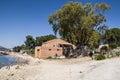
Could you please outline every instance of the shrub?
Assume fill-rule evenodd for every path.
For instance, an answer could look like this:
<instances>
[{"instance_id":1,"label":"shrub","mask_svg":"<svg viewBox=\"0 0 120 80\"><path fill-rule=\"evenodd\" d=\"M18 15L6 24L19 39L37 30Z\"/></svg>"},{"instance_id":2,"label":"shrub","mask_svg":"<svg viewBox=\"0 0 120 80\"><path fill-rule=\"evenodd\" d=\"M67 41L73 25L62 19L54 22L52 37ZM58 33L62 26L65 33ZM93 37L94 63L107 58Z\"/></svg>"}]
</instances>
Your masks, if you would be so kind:
<instances>
[{"instance_id":1,"label":"shrub","mask_svg":"<svg viewBox=\"0 0 120 80\"><path fill-rule=\"evenodd\" d=\"M116 43L112 43L110 44L109 45L111 49L117 48L118 45Z\"/></svg>"},{"instance_id":2,"label":"shrub","mask_svg":"<svg viewBox=\"0 0 120 80\"><path fill-rule=\"evenodd\" d=\"M116 56L120 56L120 52L115 52Z\"/></svg>"},{"instance_id":3,"label":"shrub","mask_svg":"<svg viewBox=\"0 0 120 80\"><path fill-rule=\"evenodd\" d=\"M52 57L50 56L46 59L52 59Z\"/></svg>"},{"instance_id":4,"label":"shrub","mask_svg":"<svg viewBox=\"0 0 120 80\"><path fill-rule=\"evenodd\" d=\"M93 59L98 60L104 60L105 59L105 55L101 54L95 55L95 58Z\"/></svg>"},{"instance_id":5,"label":"shrub","mask_svg":"<svg viewBox=\"0 0 120 80\"><path fill-rule=\"evenodd\" d=\"M120 42L116 43L119 45L117 46L120 46Z\"/></svg>"}]
</instances>

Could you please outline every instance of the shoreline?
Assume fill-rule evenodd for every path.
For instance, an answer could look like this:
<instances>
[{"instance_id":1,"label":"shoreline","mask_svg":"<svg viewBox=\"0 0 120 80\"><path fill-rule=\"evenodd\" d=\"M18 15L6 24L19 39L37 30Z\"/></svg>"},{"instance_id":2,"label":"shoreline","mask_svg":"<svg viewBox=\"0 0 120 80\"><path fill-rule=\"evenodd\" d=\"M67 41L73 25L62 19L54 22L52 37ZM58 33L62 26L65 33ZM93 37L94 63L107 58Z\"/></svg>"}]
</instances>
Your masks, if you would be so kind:
<instances>
[{"instance_id":1,"label":"shoreline","mask_svg":"<svg viewBox=\"0 0 120 80\"><path fill-rule=\"evenodd\" d=\"M70 59L53 60L47 59L48 60L34 58L28 55L16 55L12 54L13 56L17 56L27 59L25 60L29 60L29 63L27 64L23 64L19 65L19 64L11 66L9 67L11 68L4 67L0 69L0 79L3 80L96 80L97 77L97 80L107 80L105 79L109 78L109 80L119 80L120 78L118 76L120 75L115 73L117 72L115 71L119 71L116 73L120 73L119 67L120 69L120 63L117 62L120 62L120 58L119 57L103 60L99 61L93 60L90 59L92 58L86 57ZM117 77L112 76L113 73L116 74Z\"/></svg>"},{"instance_id":2,"label":"shoreline","mask_svg":"<svg viewBox=\"0 0 120 80\"><path fill-rule=\"evenodd\" d=\"M11 66L19 64L30 64L34 63L34 61L38 60L26 54L22 54L13 52L8 55L5 55L1 54L1 59L2 59L0 67L2 68L3 67ZM2 61L3 61L3 62L2 63Z\"/></svg>"}]
</instances>

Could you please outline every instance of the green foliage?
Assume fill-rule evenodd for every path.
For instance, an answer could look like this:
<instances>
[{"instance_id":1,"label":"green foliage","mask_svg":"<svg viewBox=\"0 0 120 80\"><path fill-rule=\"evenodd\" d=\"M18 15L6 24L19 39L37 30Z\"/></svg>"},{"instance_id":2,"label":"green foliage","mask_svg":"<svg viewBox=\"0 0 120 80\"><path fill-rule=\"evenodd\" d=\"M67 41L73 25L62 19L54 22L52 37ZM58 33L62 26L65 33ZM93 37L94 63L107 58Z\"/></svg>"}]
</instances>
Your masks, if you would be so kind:
<instances>
[{"instance_id":1,"label":"green foliage","mask_svg":"<svg viewBox=\"0 0 120 80\"><path fill-rule=\"evenodd\" d=\"M36 37L36 41L31 35L28 35L26 36L25 45L17 46L13 48L13 51L18 52L20 52L20 50L25 50L27 53L33 55L31 54L35 54L34 53L35 46L41 45L42 43L47 41L50 40L55 39L57 37L53 35L48 35L44 36Z\"/></svg>"},{"instance_id":2,"label":"green foliage","mask_svg":"<svg viewBox=\"0 0 120 80\"><path fill-rule=\"evenodd\" d=\"M27 38L26 39L25 44L27 48L28 46L28 49L34 48L35 46L35 42L34 38L30 35L29 35L25 37Z\"/></svg>"},{"instance_id":3,"label":"green foliage","mask_svg":"<svg viewBox=\"0 0 120 80\"><path fill-rule=\"evenodd\" d=\"M103 54L99 54L95 55L95 58L93 59L98 60L104 60L105 59L105 55Z\"/></svg>"},{"instance_id":4,"label":"green foliage","mask_svg":"<svg viewBox=\"0 0 120 80\"><path fill-rule=\"evenodd\" d=\"M109 43L109 47L112 49L117 48L118 45L115 43L111 43L110 45Z\"/></svg>"},{"instance_id":5,"label":"green foliage","mask_svg":"<svg viewBox=\"0 0 120 80\"><path fill-rule=\"evenodd\" d=\"M35 49L33 48L34 49L30 49L29 52L30 54L34 54Z\"/></svg>"},{"instance_id":6,"label":"green foliage","mask_svg":"<svg viewBox=\"0 0 120 80\"><path fill-rule=\"evenodd\" d=\"M24 45L20 45L22 46L15 46L13 49L14 52L20 52L20 50L26 50L28 48Z\"/></svg>"},{"instance_id":7,"label":"green foliage","mask_svg":"<svg viewBox=\"0 0 120 80\"><path fill-rule=\"evenodd\" d=\"M53 59L50 55L47 59Z\"/></svg>"},{"instance_id":8,"label":"green foliage","mask_svg":"<svg viewBox=\"0 0 120 80\"><path fill-rule=\"evenodd\" d=\"M92 40L89 44L90 39L91 41L90 36L92 36L93 30L97 30L100 26L101 28L102 26L101 31L104 26L105 28L105 25L100 25L103 24L106 22L106 19L104 15L103 14L106 10L110 9L110 6L105 3L97 4L93 7L90 3L88 3L83 6L81 3L77 2L70 2L66 4L61 8L61 9L49 16L49 22L52 26L53 30L55 34L59 33L61 37L68 41L68 42L73 43L79 46L82 45L82 46L90 44L92 48L94 46L97 44L98 39L96 38L95 43L94 45L91 45L93 42ZM94 33L94 36L95 38L97 34L95 35Z\"/></svg>"},{"instance_id":9,"label":"green foliage","mask_svg":"<svg viewBox=\"0 0 120 80\"><path fill-rule=\"evenodd\" d=\"M15 46L13 49L14 52L21 52L19 51L23 48L20 46Z\"/></svg>"},{"instance_id":10,"label":"green foliage","mask_svg":"<svg viewBox=\"0 0 120 80\"><path fill-rule=\"evenodd\" d=\"M58 38L57 37L53 35L48 35L44 36L36 37L36 45L39 46L43 44L41 43L54 39Z\"/></svg>"},{"instance_id":11,"label":"green foliage","mask_svg":"<svg viewBox=\"0 0 120 80\"><path fill-rule=\"evenodd\" d=\"M27 38L26 39L25 43L26 49L28 51L25 51L29 54L34 54L35 43L35 39L30 35L29 35L25 37Z\"/></svg>"},{"instance_id":12,"label":"green foliage","mask_svg":"<svg viewBox=\"0 0 120 80\"><path fill-rule=\"evenodd\" d=\"M117 42L118 46L120 46L120 42Z\"/></svg>"},{"instance_id":13,"label":"green foliage","mask_svg":"<svg viewBox=\"0 0 120 80\"><path fill-rule=\"evenodd\" d=\"M113 28L108 30L107 30L104 36L104 37L106 41L106 43L110 44L111 45L115 45L115 42L119 47L120 45L120 28Z\"/></svg>"},{"instance_id":14,"label":"green foliage","mask_svg":"<svg viewBox=\"0 0 120 80\"><path fill-rule=\"evenodd\" d=\"M116 52L116 56L120 56L120 52Z\"/></svg>"},{"instance_id":15,"label":"green foliage","mask_svg":"<svg viewBox=\"0 0 120 80\"><path fill-rule=\"evenodd\" d=\"M89 39L89 46L92 50L93 49L99 46L99 43L101 36L97 31L93 31L92 34Z\"/></svg>"},{"instance_id":16,"label":"green foliage","mask_svg":"<svg viewBox=\"0 0 120 80\"><path fill-rule=\"evenodd\" d=\"M111 9L111 7L105 3L99 4L97 3L95 6L95 10L102 14L103 12L109 9Z\"/></svg>"},{"instance_id":17,"label":"green foliage","mask_svg":"<svg viewBox=\"0 0 120 80\"><path fill-rule=\"evenodd\" d=\"M109 52L107 55L106 53L107 58L118 57L120 56L120 52L116 52L113 51Z\"/></svg>"}]
</instances>

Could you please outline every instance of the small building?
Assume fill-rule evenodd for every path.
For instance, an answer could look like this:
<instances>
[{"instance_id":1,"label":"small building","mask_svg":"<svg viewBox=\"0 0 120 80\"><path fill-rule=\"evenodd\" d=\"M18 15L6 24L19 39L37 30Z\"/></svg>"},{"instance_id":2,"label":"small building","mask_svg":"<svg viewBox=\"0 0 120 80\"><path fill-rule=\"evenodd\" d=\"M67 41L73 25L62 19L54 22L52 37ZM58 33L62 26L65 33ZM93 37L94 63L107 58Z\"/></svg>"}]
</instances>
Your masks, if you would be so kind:
<instances>
[{"instance_id":1,"label":"small building","mask_svg":"<svg viewBox=\"0 0 120 80\"><path fill-rule=\"evenodd\" d=\"M65 55L66 52L70 52L72 50L76 48L76 46L61 39L54 39L43 43L42 46L37 46L35 49L35 57L40 58L46 58L54 56L61 56Z\"/></svg>"}]
</instances>

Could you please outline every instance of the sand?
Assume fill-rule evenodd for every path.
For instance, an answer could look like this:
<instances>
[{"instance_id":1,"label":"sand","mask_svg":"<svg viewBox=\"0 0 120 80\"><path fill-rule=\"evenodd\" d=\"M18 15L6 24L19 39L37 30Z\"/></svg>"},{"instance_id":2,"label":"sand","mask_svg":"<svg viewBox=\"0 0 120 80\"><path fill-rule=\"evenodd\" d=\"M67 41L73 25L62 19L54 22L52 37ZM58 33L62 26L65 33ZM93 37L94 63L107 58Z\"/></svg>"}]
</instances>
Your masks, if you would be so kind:
<instances>
[{"instance_id":1,"label":"sand","mask_svg":"<svg viewBox=\"0 0 120 80\"><path fill-rule=\"evenodd\" d=\"M32 58L30 63L32 63L33 64L19 65L15 65L10 67L10 69L5 67L1 68L0 71L0 80L120 80L119 73L120 75L120 58L106 59L108 60L97 61L91 60L91 59L87 57L85 58L68 59L54 60L44 60L40 59L40 60ZM35 61L32 61L33 60Z\"/></svg>"}]
</instances>

